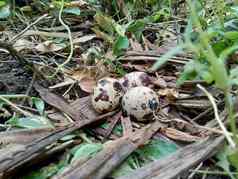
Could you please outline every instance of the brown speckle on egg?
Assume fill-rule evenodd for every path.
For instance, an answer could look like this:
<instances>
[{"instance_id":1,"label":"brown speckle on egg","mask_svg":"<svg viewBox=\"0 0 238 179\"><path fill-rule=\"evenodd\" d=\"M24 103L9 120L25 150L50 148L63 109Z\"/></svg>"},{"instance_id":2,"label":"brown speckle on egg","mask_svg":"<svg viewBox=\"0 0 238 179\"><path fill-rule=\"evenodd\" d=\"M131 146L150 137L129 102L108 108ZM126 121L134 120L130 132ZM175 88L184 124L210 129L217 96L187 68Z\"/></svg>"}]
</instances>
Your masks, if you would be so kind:
<instances>
[{"instance_id":1,"label":"brown speckle on egg","mask_svg":"<svg viewBox=\"0 0 238 179\"><path fill-rule=\"evenodd\" d=\"M120 80L121 84L125 91L130 90L128 89L133 88L139 86L149 86L153 84L151 78L147 73L143 72L132 72L127 74L122 78Z\"/></svg>"},{"instance_id":2,"label":"brown speckle on egg","mask_svg":"<svg viewBox=\"0 0 238 179\"><path fill-rule=\"evenodd\" d=\"M147 87L141 86L133 88L132 88L128 90L125 94L122 99L122 104L123 111L125 111L128 116L133 116L139 121L145 121L150 120L153 113L157 111L159 107L159 102L157 94L151 89Z\"/></svg>"},{"instance_id":3,"label":"brown speckle on egg","mask_svg":"<svg viewBox=\"0 0 238 179\"><path fill-rule=\"evenodd\" d=\"M107 77L109 78L104 78L98 81L96 86L94 88L92 95L92 104L95 110L100 113L103 113L112 111L119 106L121 99L124 93L122 88L121 85L118 80L111 78Z\"/></svg>"},{"instance_id":4,"label":"brown speckle on egg","mask_svg":"<svg viewBox=\"0 0 238 179\"><path fill-rule=\"evenodd\" d=\"M148 86L152 84L152 80L151 80L150 76L145 73L142 74L138 77L140 78L143 85L144 86Z\"/></svg>"},{"instance_id":5,"label":"brown speckle on egg","mask_svg":"<svg viewBox=\"0 0 238 179\"><path fill-rule=\"evenodd\" d=\"M120 83L118 82L120 81L117 81L113 83L113 86L114 90L119 92L123 91L123 89Z\"/></svg>"}]
</instances>

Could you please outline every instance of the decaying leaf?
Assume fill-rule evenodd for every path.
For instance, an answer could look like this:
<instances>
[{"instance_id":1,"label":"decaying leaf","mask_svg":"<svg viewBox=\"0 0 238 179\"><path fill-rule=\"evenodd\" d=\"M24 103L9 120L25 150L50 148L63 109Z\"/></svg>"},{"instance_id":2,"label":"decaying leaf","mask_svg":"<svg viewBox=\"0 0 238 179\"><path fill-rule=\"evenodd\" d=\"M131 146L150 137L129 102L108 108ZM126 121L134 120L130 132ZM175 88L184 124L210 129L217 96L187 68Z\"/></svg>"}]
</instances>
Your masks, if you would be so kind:
<instances>
[{"instance_id":1,"label":"decaying leaf","mask_svg":"<svg viewBox=\"0 0 238 179\"><path fill-rule=\"evenodd\" d=\"M35 129L21 129L9 131L4 132L0 132L0 143L3 144L15 143L18 144L25 144L33 141L34 140L47 135L54 130L51 128L37 128Z\"/></svg>"},{"instance_id":2,"label":"decaying leaf","mask_svg":"<svg viewBox=\"0 0 238 179\"><path fill-rule=\"evenodd\" d=\"M14 45L13 46L15 50L16 48L16 51L21 52L19 51L26 50L32 50L35 46L33 43L25 39L20 39L16 41Z\"/></svg>"},{"instance_id":3,"label":"decaying leaf","mask_svg":"<svg viewBox=\"0 0 238 179\"><path fill-rule=\"evenodd\" d=\"M61 44L57 44L52 41L46 41L44 42L39 44L35 46L35 49L38 51L43 53L54 52L61 50L66 47L66 45L62 43Z\"/></svg>"},{"instance_id":4,"label":"decaying leaf","mask_svg":"<svg viewBox=\"0 0 238 179\"><path fill-rule=\"evenodd\" d=\"M159 90L159 92L158 92L160 96L164 96L170 101L175 101L179 96L179 94L177 90L173 88L167 88Z\"/></svg>"},{"instance_id":5,"label":"decaying leaf","mask_svg":"<svg viewBox=\"0 0 238 179\"><path fill-rule=\"evenodd\" d=\"M87 35L77 38L73 39L73 44L84 43L89 41L95 38L97 36L93 34L91 35Z\"/></svg>"},{"instance_id":6,"label":"decaying leaf","mask_svg":"<svg viewBox=\"0 0 238 179\"><path fill-rule=\"evenodd\" d=\"M202 138L195 136L189 134L181 131L179 131L173 128L164 128L162 131L163 134L172 139L180 141L188 142L192 142L201 140Z\"/></svg>"},{"instance_id":7,"label":"decaying leaf","mask_svg":"<svg viewBox=\"0 0 238 179\"><path fill-rule=\"evenodd\" d=\"M76 83L80 86L83 91L90 93L92 92L93 88L96 84L96 69L90 68L79 68L72 71L67 71L65 74L65 80L62 82L50 87L52 89L53 89L65 86Z\"/></svg>"}]
</instances>

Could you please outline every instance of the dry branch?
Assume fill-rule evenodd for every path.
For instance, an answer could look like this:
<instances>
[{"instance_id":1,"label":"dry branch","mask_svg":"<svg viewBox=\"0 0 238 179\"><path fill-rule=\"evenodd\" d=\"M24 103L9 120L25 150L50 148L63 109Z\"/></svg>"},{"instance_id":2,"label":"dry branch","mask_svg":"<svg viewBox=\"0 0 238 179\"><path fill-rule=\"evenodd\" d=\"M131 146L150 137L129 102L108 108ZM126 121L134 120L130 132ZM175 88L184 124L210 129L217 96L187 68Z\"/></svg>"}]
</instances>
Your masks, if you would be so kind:
<instances>
[{"instance_id":1,"label":"dry branch","mask_svg":"<svg viewBox=\"0 0 238 179\"><path fill-rule=\"evenodd\" d=\"M187 146L183 148L182 148L175 153L169 156L151 163L145 166L134 171L130 174L126 176L119 177L118 179L130 179L134 178L139 179L172 179L178 176L192 167L207 159L216 153L220 146L224 141L224 137L220 136L222 137L214 138L210 138Z\"/></svg>"},{"instance_id":2,"label":"dry branch","mask_svg":"<svg viewBox=\"0 0 238 179\"><path fill-rule=\"evenodd\" d=\"M73 178L82 179L89 178L98 179L102 179L105 177L123 161L134 151L140 146L144 144L151 138L153 134L161 128L160 122L155 122L137 131L132 133L130 136L126 136L112 142L106 144L104 149L95 156L83 164L80 160L76 165L75 163L67 168L66 171L53 178L55 179L69 179Z\"/></svg>"}]
</instances>

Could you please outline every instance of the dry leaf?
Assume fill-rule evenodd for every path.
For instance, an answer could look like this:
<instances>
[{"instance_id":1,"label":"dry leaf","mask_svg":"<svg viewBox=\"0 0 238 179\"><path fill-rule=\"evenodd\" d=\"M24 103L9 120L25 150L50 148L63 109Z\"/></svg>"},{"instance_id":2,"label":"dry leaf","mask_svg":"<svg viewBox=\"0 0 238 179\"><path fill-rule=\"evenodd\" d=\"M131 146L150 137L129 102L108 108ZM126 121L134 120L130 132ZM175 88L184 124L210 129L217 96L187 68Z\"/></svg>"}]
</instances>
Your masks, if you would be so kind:
<instances>
[{"instance_id":1,"label":"dry leaf","mask_svg":"<svg viewBox=\"0 0 238 179\"><path fill-rule=\"evenodd\" d=\"M15 50L19 52L23 50L27 50L32 49L35 47L33 43L25 39L20 39L18 40L17 40L13 46Z\"/></svg>"},{"instance_id":2,"label":"dry leaf","mask_svg":"<svg viewBox=\"0 0 238 179\"><path fill-rule=\"evenodd\" d=\"M42 43L41 43L36 46L35 47L35 48L37 51L45 53L50 52L55 52L61 50L67 46L64 44L57 44L51 41L46 41Z\"/></svg>"},{"instance_id":3,"label":"dry leaf","mask_svg":"<svg viewBox=\"0 0 238 179\"><path fill-rule=\"evenodd\" d=\"M166 98L170 101L175 101L179 96L179 94L177 90L173 88L168 88L164 89L159 90L159 92L158 92L160 96L166 96Z\"/></svg>"},{"instance_id":4,"label":"dry leaf","mask_svg":"<svg viewBox=\"0 0 238 179\"><path fill-rule=\"evenodd\" d=\"M93 78L83 78L83 79L79 81L79 85L83 91L90 93L93 91L93 88L96 84L96 80Z\"/></svg>"},{"instance_id":5,"label":"dry leaf","mask_svg":"<svg viewBox=\"0 0 238 179\"><path fill-rule=\"evenodd\" d=\"M69 85L74 83L78 83L78 84L83 91L90 93L92 92L93 88L96 84L96 70L92 68L80 68L73 71L71 71L65 72L65 80L62 82L50 87L52 89L53 89Z\"/></svg>"},{"instance_id":6,"label":"dry leaf","mask_svg":"<svg viewBox=\"0 0 238 179\"><path fill-rule=\"evenodd\" d=\"M88 3L82 0L75 0L77 1L73 1L66 4L68 8L69 7L83 7L87 5L88 5Z\"/></svg>"},{"instance_id":7,"label":"dry leaf","mask_svg":"<svg viewBox=\"0 0 238 179\"><path fill-rule=\"evenodd\" d=\"M167 87L167 83L166 82L163 78L157 77L153 82L154 85L161 88L166 88Z\"/></svg>"},{"instance_id":8,"label":"dry leaf","mask_svg":"<svg viewBox=\"0 0 238 179\"><path fill-rule=\"evenodd\" d=\"M187 142L192 142L196 141L201 140L201 138L196 136L193 136L187 133L180 131L177 130L172 128L167 128L163 129L162 133L168 137L175 140Z\"/></svg>"},{"instance_id":9,"label":"dry leaf","mask_svg":"<svg viewBox=\"0 0 238 179\"><path fill-rule=\"evenodd\" d=\"M87 35L77 38L73 40L73 44L82 43L84 43L93 39L97 36L92 34L91 35Z\"/></svg>"}]
</instances>

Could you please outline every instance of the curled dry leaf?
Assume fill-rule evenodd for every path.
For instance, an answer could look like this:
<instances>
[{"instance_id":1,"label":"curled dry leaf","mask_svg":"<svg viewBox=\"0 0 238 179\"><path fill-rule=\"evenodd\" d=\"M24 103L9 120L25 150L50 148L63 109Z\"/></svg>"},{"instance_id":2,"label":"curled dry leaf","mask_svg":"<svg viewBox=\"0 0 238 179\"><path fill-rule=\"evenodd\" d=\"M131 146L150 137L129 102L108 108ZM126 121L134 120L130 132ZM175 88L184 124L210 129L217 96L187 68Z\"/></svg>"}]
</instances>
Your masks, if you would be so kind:
<instances>
[{"instance_id":1,"label":"curled dry leaf","mask_svg":"<svg viewBox=\"0 0 238 179\"><path fill-rule=\"evenodd\" d=\"M90 93L92 92L93 88L96 84L96 70L93 68L85 68L81 69L83 68L75 70L72 74L71 77L72 79L73 77L73 79L78 81L78 85L80 86L83 91Z\"/></svg>"},{"instance_id":2,"label":"curled dry leaf","mask_svg":"<svg viewBox=\"0 0 238 179\"><path fill-rule=\"evenodd\" d=\"M88 3L82 0L75 0L77 1L73 1L66 4L67 7L83 7L87 5L88 5Z\"/></svg>"},{"instance_id":3,"label":"curled dry leaf","mask_svg":"<svg viewBox=\"0 0 238 179\"><path fill-rule=\"evenodd\" d=\"M92 92L93 88L96 84L96 82L94 78L89 78L91 77L87 78L88 77L84 78L81 80L80 79L79 85L83 91L90 93Z\"/></svg>"},{"instance_id":4,"label":"curled dry leaf","mask_svg":"<svg viewBox=\"0 0 238 179\"><path fill-rule=\"evenodd\" d=\"M89 41L97 37L95 36L97 35L91 34L90 35L86 35L75 39L73 40L73 44L84 43Z\"/></svg>"},{"instance_id":5,"label":"curled dry leaf","mask_svg":"<svg viewBox=\"0 0 238 179\"><path fill-rule=\"evenodd\" d=\"M65 74L65 80L62 82L50 87L52 89L53 89L65 86L70 85L74 83L78 83L78 84L83 91L90 93L93 91L93 88L96 84L96 70L93 68L82 68L84 67L76 69L73 71L65 71L64 76Z\"/></svg>"},{"instance_id":6,"label":"curled dry leaf","mask_svg":"<svg viewBox=\"0 0 238 179\"><path fill-rule=\"evenodd\" d=\"M177 90L173 88L168 88L164 89L159 90L159 92L158 92L160 96L164 96L170 101L175 101L179 96L179 94Z\"/></svg>"},{"instance_id":7,"label":"curled dry leaf","mask_svg":"<svg viewBox=\"0 0 238 179\"><path fill-rule=\"evenodd\" d=\"M51 52L55 52L61 50L66 47L66 45L62 43L61 44L57 44L51 41L46 41L42 43L41 43L36 46L35 45L35 49L39 52L46 53Z\"/></svg>"},{"instance_id":8,"label":"curled dry leaf","mask_svg":"<svg viewBox=\"0 0 238 179\"><path fill-rule=\"evenodd\" d=\"M20 39L18 40L17 40L13 46L15 50L19 52L23 50L29 50L34 48L35 46L33 43L25 39Z\"/></svg>"},{"instance_id":9,"label":"curled dry leaf","mask_svg":"<svg viewBox=\"0 0 238 179\"><path fill-rule=\"evenodd\" d=\"M177 129L169 128L164 128L162 131L163 134L172 139L180 141L188 142L192 142L197 141L202 139L202 138L195 136L189 134L181 131L175 130Z\"/></svg>"}]
</instances>

